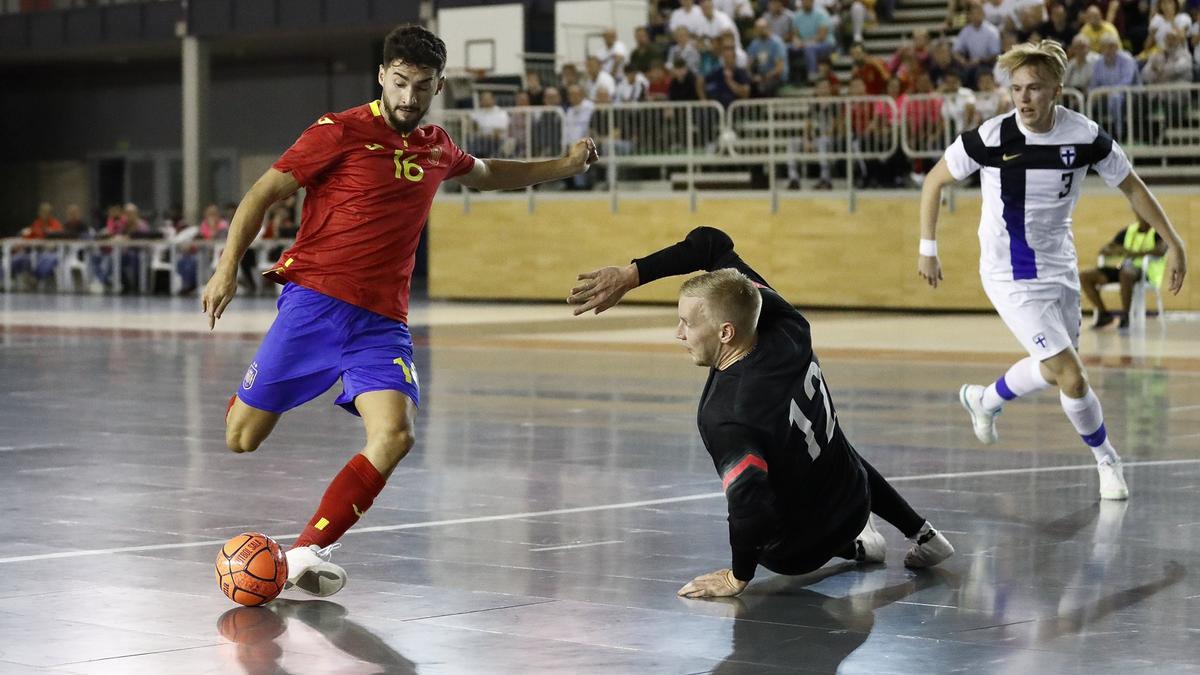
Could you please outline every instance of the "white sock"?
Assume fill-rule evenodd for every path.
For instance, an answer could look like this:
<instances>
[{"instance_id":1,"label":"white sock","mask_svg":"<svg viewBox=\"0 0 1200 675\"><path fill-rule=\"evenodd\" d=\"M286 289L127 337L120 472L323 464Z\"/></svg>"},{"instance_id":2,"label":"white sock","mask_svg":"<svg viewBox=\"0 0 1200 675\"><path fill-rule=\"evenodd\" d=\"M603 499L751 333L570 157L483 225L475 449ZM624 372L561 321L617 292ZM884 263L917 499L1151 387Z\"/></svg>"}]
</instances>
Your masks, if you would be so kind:
<instances>
[{"instance_id":1,"label":"white sock","mask_svg":"<svg viewBox=\"0 0 1200 675\"><path fill-rule=\"evenodd\" d=\"M1042 390L1050 386L1041 373L1040 366L1040 361L1032 357L1027 357L1016 363L1000 378L993 383L987 386L983 394L982 403L985 408L992 411L1000 409L1005 402Z\"/></svg>"},{"instance_id":2,"label":"white sock","mask_svg":"<svg viewBox=\"0 0 1200 675\"><path fill-rule=\"evenodd\" d=\"M1090 388L1083 398L1073 399L1060 392L1060 400L1064 411L1076 430L1092 451L1097 463L1118 462L1120 458L1107 436L1103 418L1101 403Z\"/></svg>"}]
</instances>

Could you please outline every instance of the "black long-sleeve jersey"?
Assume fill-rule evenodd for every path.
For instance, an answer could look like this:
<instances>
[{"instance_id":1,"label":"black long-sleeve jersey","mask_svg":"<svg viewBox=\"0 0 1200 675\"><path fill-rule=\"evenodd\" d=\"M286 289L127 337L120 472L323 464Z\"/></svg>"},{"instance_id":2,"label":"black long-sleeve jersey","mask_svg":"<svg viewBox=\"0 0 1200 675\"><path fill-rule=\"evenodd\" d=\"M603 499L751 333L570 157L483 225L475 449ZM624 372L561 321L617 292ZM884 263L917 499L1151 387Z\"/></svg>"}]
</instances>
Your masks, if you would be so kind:
<instances>
[{"instance_id":1,"label":"black long-sleeve jersey","mask_svg":"<svg viewBox=\"0 0 1200 675\"><path fill-rule=\"evenodd\" d=\"M865 472L838 424L836 411L812 347L809 322L735 253L732 240L720 230L703 226L690 232L685 240L635 261L641 285L666 276L735 267L760 286L763 303L757 326L757 341L750 354L723 370L711 369L699 403L698 422L700 434L722 480L728 503L728 516L733 575L744 582L752 579L763 547L790 531L802 531L817 536L844 523L846 517L870 504Z\"/></svg>"}]
</instances>

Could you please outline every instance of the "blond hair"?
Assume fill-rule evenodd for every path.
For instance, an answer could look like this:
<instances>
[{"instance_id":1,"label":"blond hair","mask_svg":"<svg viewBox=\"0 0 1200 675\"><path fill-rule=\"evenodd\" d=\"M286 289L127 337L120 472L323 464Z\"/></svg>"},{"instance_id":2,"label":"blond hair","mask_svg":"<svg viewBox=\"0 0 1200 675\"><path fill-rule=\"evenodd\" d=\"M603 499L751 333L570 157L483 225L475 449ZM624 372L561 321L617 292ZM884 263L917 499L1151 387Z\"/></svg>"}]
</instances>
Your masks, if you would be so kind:
<instances>
[{"instance_id":1,"label":"blond hair","mask_svg":"<svg viewBox=\"0 0 1200 675\"><path fill-rule=\"evenodd\" d=\"M680 296L701 298L705 302L704 309L706 315L717 327L726 322L732 323L738 335L749 335L754 334L762 304L762 297L754 282L738 270L731 268L725 268L694 277L686 281L680 289Z\"/></svg>"},{"instance_id":2,"label":"blond hair","mask_svg":"<svg viewBox=\"0 0 1200 675\"><path fill-rule=\"evenodd\" d=\"M1057 84L1061 85L1064 79L1068 61L1067 56L1062 46L1056 40L1041 40L1038 44L1024 43L1015 45L998 58L998 65L1011 76L1021 67L1031 66L1036 68L1042 73L1051 77Z\"/></svg>"}]
</instances>

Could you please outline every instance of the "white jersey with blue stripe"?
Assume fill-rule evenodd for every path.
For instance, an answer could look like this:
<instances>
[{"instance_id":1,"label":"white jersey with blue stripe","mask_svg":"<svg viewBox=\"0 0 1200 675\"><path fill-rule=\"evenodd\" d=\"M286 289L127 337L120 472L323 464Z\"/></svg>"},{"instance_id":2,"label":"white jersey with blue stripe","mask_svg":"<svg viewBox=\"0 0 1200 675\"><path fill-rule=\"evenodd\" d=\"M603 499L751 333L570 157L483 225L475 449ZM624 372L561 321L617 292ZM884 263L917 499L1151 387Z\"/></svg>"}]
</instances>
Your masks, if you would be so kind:
<instances>
[{"instance_id":1,"label":"white jersey with blue stripe","mask_svg":"<svg viewBox=\"0 0 1200 675\"><path fill-rule=\"evenodd\" d=\"M1133 170L1124 152L1102 128L1085 116L1056 105L1053 128L1047 133L1034 133L1023 126L1016 111L987 120L976 129L962 133L946 151L944 158L951 175L958 181L980 170L983 206L978 234L981 248L980 271L982 278L1000 281L1043 279L1073 275L1078 266L1071 228L1072 216L1088 167L1093 168L1111 188L1122 182Z\"/></svg>"}]
</instances>

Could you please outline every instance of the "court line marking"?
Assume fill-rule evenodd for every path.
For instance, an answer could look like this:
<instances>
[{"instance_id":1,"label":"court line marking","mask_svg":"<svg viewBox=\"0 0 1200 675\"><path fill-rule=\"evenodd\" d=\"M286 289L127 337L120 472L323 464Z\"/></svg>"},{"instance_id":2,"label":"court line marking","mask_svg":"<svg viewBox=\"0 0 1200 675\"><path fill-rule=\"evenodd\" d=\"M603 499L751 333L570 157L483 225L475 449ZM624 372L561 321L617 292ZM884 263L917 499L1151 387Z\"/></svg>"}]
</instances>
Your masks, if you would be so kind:
<instances>
[{"instance_id":1,"label":"court line marking","mask_svg":"<svg viewBox=\"0 0 1200 675\"><path fill-rule=\"evenodd\" d=\"M591 542L547 547L533 548L528 550L532 552L538 552L562 550L583 548L597 546L624 543L624 540L605 540L607 541Z\"/></svg>"},{"instance_id":2,"label":"court line marking","mask_svg":"<svg viewBox=\"0 0 1200 675\"><path fill-rule=\"evenodd\" d=\"M514 513L357 528L348 531L345 535L430 528L450 525L469 524L602 511L616 510L711 499L725 496L723 491L656 499L564 508L530 512ZM67 551L0 558L2 564L114 554L215 546L225 543L227 538L201 541ZM895 483L956 478L970 478L990 476L1095 470L1095 464L1074 465L956 472L889 477L888 482ZM1200 459L1177 459L1124 462L1124 468L1200 464ZM298 537L300 533L277 535L277 539L292 539Z\"/></svg>"}]
</instances>

